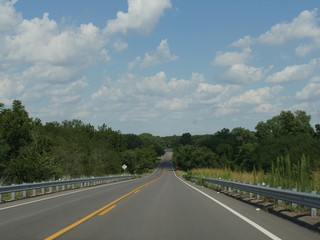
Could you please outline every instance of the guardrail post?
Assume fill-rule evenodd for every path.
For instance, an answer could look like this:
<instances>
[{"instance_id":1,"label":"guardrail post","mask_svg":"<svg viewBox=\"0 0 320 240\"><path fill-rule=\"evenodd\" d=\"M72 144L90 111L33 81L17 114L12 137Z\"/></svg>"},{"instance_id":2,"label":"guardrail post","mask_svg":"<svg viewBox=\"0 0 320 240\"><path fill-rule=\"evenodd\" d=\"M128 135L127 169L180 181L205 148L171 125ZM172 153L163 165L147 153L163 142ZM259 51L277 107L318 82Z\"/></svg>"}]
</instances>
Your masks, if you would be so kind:
<instances>
[{"instance_id":1,"label":"guardrail post","mask_svg":"<svg viewBox=\"0 0 320 240\"><path fill-rule=\"evenodd\" d=\"M296 203L292 203L292 208L296 208L297 206L297 204ZM297 188L293 188L292 191L297 192Z\"/></svg>"},{"instance_id":2,"label":"guardrail post","mask_svg":"<svg viewBox=\"0 0 320 240\"><path fill-rule=\"evenodd\" d=\"M281 200L277 200L278 205L279 204L282 204L284 202ZM279 190L283 189L281 188L283 187L278 187Z\"/></svg>"},{"instance_id":3,"label":"guardrail post","mask_svg":"<svg viewBox=\"0 0 320 240\"><path fill-rule=\"evenodd\" d=\"M45 188L41 188L41 194L44 195L45 193Z\"/></svg>"},{"instance_id":4,"label":"guardrail post","mask_svg":"<svg viewBox=\"0 0 320 240\"><path fill-rule=\"evenodd\" d=\"M2 201L2 194L0 194L0 204Z\"/></svg>"},{"instance_id":5,"label":"guardrail post","mask_svg":"<svg viewBox=\"0 0 320 240\"><path fill-rule=\"evenodd\" d=\"M15 200L16 194L15 192L11 192L11 200Z\"/></svg>"},{"instance_id":6,"label":"guardrail post","mask_svg":"<svg viewBox=\"0 0 320 240\"><path fill-rule=\"evenodd\" d=\"M317 215L317 209L315 208L311 208L311 215L312 217L316 217ZM316 191L313 191L310 193L316 195Z\"/></svg>"},{"instance_id":7,"label":"guardrail post","mask_svg":"<svg viewBox=\"0 0 320 240\"><path fill-rule=\"evenodd\" d=\"M22 192L22 197L25 198L26 198L27 194L27 191L25 190L23 191Z\"/></svg>"},{"instance_id":8,"label":"guardrail post","mask_svg":"<svg viewBox=\"0 0 320 240\"><path fill-rule=\"evenodd\" d=\"M65 189L65 185L62 185L61 187L61 191L64 191Z\"/></svg>"}]
</instances>

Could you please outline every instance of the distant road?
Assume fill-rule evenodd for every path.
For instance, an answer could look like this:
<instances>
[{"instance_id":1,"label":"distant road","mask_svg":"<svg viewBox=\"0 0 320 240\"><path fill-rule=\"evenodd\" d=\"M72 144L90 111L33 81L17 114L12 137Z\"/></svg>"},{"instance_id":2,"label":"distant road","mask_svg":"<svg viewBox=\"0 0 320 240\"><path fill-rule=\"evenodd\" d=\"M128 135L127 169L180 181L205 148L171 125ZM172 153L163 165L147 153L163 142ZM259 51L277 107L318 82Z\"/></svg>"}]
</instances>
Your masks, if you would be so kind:
<instances>
[{"instance_id":1,"label":"distant road","mask_svg":"<svg viewBox=\"0 0 320 240\"><path fill-rule=\"evenodd\" d=\"M0 239L6 240L13 239L50 239L95 240L99 239L126 240L155 240L172 239L176 240L213 239L221 240L240 239L258 240L271 239L286 239L290 240L313 239L320 240L320 235L263 211L258 211L252 206L205 188L187 183L175 176L170 159L170 153L166 153L157 170L154 174L148 177L129 181L74 191L66 192L13 202L0 205Z\"/></svg>"}]
</instances>

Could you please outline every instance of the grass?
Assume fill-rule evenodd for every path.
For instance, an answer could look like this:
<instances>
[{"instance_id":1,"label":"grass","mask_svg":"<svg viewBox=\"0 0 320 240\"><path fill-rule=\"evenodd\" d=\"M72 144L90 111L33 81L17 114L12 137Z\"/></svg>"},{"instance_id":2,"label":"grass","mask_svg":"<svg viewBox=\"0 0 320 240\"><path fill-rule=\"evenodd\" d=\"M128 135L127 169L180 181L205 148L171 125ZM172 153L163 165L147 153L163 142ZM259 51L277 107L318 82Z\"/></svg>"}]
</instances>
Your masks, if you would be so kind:
<instances>
[{"instance_id":1,"label":"grass","mask_svg":"<svg viewBox=\"0 0 320 240\"><path fill-rule=\"evenodd\" d=\"M280 187L284 189L291 189L295 188L299 191L306 192L317 191L319 194L320 188L320 171L312 171L310 166L310 162L308 158L303 154L299 162L293 163L288 155L284 157L279 157L272 163L271 167L271 171L266 173L263 170L257 171L255 169L251 172L239 171L234 171L229 168L219 169L195 169L191 170L188 174L206 177L219 178L227 180L231 180L255 184L263 184L268 185L272 187Z\"/></svg>"},{"instance_id":2,"label":"grass","mask_svg":"<svg viewBox=\"0 0 320 240\"><path fill-rule=\"evenodd\" d=\"M275 176L272 172L268 173L265 173L262 171L245 172L241 171L234 171L228 168L220 169L214 169L203 168L199 169L194 169L187 173L193 175L212 178L221 178L221 179L237 181L248 183L256 184L260 184L264 183L272 187L280 187L288 189L296 188L300 191L315 191L320 192L320 171L313 171L309 176L305 182L301 182L301 179L292 177L290 180L287 176L281 176L279 175ZM306 186L302 186L303 183Z\"/></svg>"}]
</instances>

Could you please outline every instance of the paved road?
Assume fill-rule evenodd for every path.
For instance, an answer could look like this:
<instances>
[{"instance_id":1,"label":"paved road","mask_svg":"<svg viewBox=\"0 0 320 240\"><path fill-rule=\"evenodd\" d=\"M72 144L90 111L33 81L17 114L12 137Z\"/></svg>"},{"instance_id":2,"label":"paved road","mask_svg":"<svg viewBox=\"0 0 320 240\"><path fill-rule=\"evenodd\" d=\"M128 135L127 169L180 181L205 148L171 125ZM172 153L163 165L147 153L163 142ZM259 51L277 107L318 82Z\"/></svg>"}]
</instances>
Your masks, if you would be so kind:
<instances>
[{"instance_id":1,"label":"paved road","mask_svg":"<svg viewBox=\"0 0 320 240\"><path fill-rule=\"evenodd\" d=\"M157 171L151 176L139 179L87 189L44 196L0 205L0 239L86 239L110 239L114 240L137 239L179 239L183 240L194 239L278 239L320 239L320 235L277 217L262 211L258 211L253 207L214 191L185 182L176 177L170 162L170 153L166 153Z\"/></svg>"}]
</instances>

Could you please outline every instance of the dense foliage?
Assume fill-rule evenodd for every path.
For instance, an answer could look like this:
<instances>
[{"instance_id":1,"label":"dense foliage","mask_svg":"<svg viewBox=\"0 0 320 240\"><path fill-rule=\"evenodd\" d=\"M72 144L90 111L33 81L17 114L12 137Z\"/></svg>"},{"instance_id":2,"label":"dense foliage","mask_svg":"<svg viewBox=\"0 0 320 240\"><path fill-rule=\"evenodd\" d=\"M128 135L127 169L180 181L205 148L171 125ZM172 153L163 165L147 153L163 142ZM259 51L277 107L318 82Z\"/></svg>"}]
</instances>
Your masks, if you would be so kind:
<instances>
[{"instance_id":1,"label":"dense foliage","mask_svg":"<svg viewBox=\"0 0 320 240\"><path fill-rule=\"evenodd\" d=\"M310 125L311 117L302 111L284 111L265 122L259 122L253 131L240 127L230 130L225 128L213 134L193 136L189 133L185 133L180 136L157 137L147 133L138 135L132 134L123 134L119 131L115 131L104 124L96 128L90 124L86 124L79 120L67 120L60 122L49 122L44 124L38 119L31 118L20 101L14 100L10 109L0 103L0 182L11 183L41 181L65 177L98 176L123 172L122 165L128 165L126 172L140 174L154 167L158 156L162 155L165 147L174 148L174 160L175 166L187 170L197 168L225 168L242 171L249 171L260 170L277 174L290 171L290 176L296 176L301 180L314 170L320 168L320 124L316 124L314 128Z\"/></svg>"},{"instance_id":2,"label":"dense foliage","mask_svg":"<svg viewBox=\"0 0 320 240\"><path fill-rule=\"evenodd\" d=\"M153 168L156 162L158 156L163 155L164 148L161 137L155 137L149 134L133 135L135 134L123 134L108 127L104 124L96 129L95 127L89 124L85 124L79 120L75 120L59 122L51 122L42 124L40 120L31 118L20 101L14 100L11 108L7 108L2 104L0 104L0 182L10 183L15 182L28 182L48 180L64 177L97 176L109 174L123 173L122 165L126 163L127 167L126 172L139 174Z\"/></svg>"},{"instance_id":3,"label":"dense foliage","mask_svg":"<svg viewBox=\"0 0 320 240\"><path fill-rule=\"evenodd\" d=\"M274 166L284 164L290 160L291 167L289 168L298 172L301 167L301 161L310 166L308 172L319 168L320 164L320 124L316 124L314 129L310 124L311 117L302 111L290 112L292 111L283 111L278 115L264 122L259 122L256 126L254 131L239 127L230 130L225 128L211 135L191 136L190 133L185 133L180 137L174 137L166 138L167 142L174 147L174 161L177 166L181 168L187 170L194 168L204 168L209 167L228 168L243 171L253 171L254 169L266 171L275 171Z\"/></svg>"}]
</instances>

